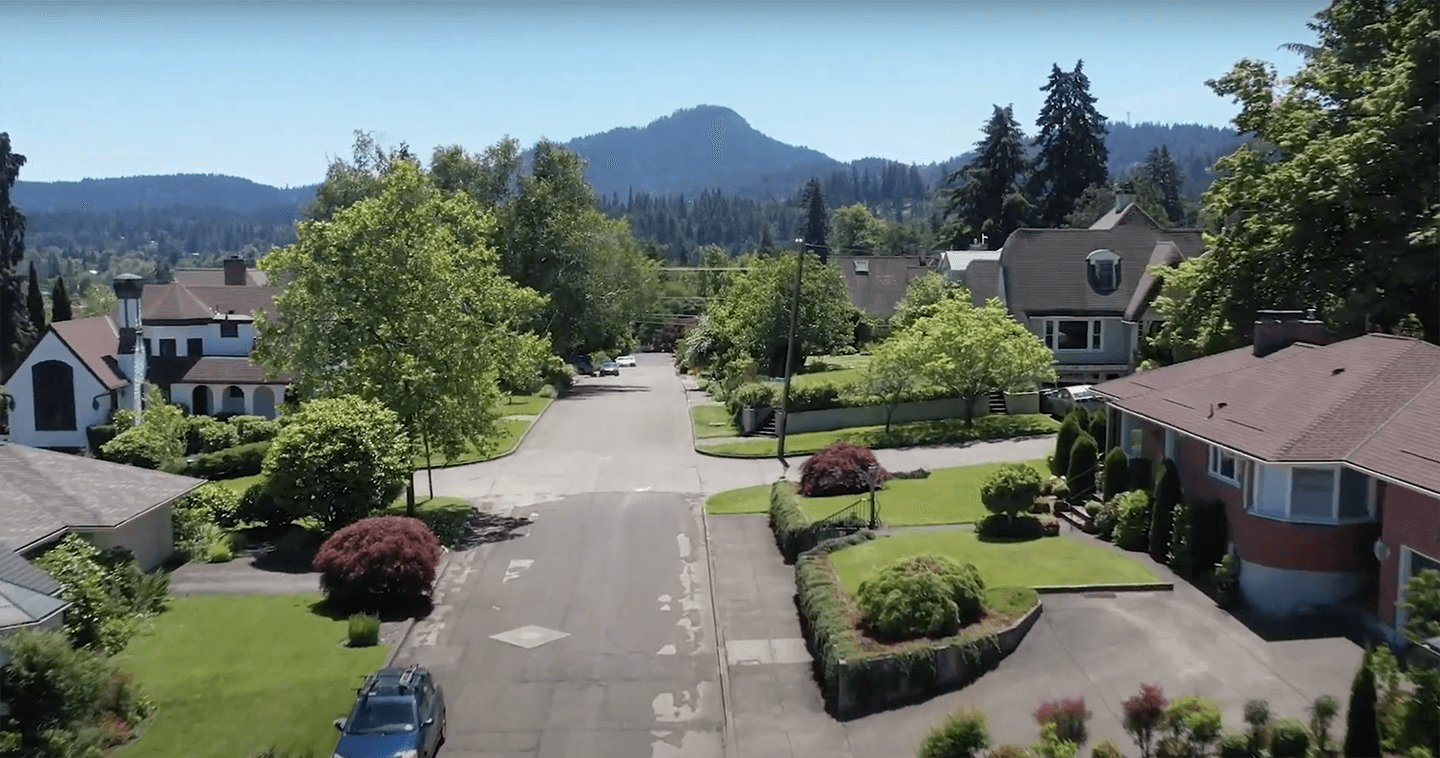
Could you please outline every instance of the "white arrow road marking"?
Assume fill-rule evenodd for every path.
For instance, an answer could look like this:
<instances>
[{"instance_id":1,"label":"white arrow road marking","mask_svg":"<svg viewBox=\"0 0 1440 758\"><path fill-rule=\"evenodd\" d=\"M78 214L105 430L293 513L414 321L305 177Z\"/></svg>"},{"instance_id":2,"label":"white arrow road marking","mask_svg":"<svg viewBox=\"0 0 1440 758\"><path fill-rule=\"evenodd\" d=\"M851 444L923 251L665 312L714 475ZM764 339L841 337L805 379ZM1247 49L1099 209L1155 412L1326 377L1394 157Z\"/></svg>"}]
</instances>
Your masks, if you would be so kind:
<instances>
[{"instance_id":1,"label":"white arrow road marking","mask_svg":"<svg viewBox=\"0 0 1440 758\"><path fill-rule=\"evenodd\" d=\"M534 559L512 559L507 568L502 584L508 583L510 581L519 577L522 572L527 569L534 563Z\"/></svg>"}]
</instances>

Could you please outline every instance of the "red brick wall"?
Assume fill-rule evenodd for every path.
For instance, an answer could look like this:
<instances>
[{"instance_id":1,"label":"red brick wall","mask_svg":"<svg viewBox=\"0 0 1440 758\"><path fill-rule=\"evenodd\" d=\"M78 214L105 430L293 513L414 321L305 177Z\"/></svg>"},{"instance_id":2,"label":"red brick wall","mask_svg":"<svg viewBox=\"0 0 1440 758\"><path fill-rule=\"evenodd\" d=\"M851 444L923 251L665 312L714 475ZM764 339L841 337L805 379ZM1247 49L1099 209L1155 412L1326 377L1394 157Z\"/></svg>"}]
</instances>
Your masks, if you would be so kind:
<instances>
[{"instance_id":1,"label":"red brick wall","mask_svg":"<svg viewBox=\"0 0 1440 758\"><path fill-rule=\"evenodd\" d=\"M1401 546L1406 545L1433 558L1440 558L1440 504L1440 500L1401 486L1380 482L1377 489L1378 508L1383 520L1382 538L1389 548L1389 556L1381 563L1378 593L1377 612L1382 622L1392 624L1395 618L1395 604L1398 600Z\"/></svg>"}]
</instances>

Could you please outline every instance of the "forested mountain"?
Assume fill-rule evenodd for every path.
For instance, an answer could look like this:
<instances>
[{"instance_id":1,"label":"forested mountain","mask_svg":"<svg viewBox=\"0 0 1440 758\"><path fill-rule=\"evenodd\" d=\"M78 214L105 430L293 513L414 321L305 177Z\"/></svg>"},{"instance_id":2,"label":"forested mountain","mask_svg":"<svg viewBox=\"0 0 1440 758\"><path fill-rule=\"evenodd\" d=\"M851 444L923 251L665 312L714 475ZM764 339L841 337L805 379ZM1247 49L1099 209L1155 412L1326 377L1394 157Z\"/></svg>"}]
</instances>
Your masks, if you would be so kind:
<instances>
[{"instance_id":1,"label":"forested mountain","mask_svg":"<svg viewBox=\"0 0 1440 758\"><path fill-rule=\"evenodd\" d=\"M211 174L182 174L162 176L139 176L83 180L74 182L37 182L17 181L12 193L13 201L27 215L47 211L89 211L102 213L117 210L132 210L138 207L155 208L173 206L215 208L244 213L262 212L279 216L290 215L292 221L299 207L313 198L317 185L283 189L261 184L242 178Z\"/></svg>"}]
</instances>

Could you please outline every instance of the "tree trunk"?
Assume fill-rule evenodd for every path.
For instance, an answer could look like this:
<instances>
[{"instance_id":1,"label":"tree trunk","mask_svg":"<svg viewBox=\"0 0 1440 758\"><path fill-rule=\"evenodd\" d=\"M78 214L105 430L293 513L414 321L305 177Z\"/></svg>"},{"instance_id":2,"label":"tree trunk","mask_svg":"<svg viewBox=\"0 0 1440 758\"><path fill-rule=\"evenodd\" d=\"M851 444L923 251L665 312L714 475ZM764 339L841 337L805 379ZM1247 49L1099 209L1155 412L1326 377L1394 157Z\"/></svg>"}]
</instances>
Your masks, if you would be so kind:
<instances>
[{"instance_id":1,"label":"tree trunk","mask_svg":"<svg viewBox=\"0 0 1440 758\"><path fill-rule=\"evenodd\" d=\"M416 516L416 503L413 478L413 468L412 474L406 486L406 496L407 500L406 509L406 515L412 517Z\"/></svg>"},{"instance_id":2,"label":"tree trunk","mask_svg":"<svg viewBox=\"0 0 1440 758\"><path fill-rule=\"evenodd\" d=\"M963 410L962 417L964 426L968 428L973 425L973 406L975 401L974 397L967 395L962 395L961 398L963 405Z\"/></svg>"},{"instance_id":3,"label":"tree trunk","mask_svg":"<svg viewBox=\"0 0 1440 758\"><path fill-rule=\"evenodd\" d=\"M428 443L428 436L422 435L425 447L426 463L427 478L429 489L429 495L430 499L434 500L433 479L433 469L431 457L430 447Z\"/></svg>"}]
</instances>

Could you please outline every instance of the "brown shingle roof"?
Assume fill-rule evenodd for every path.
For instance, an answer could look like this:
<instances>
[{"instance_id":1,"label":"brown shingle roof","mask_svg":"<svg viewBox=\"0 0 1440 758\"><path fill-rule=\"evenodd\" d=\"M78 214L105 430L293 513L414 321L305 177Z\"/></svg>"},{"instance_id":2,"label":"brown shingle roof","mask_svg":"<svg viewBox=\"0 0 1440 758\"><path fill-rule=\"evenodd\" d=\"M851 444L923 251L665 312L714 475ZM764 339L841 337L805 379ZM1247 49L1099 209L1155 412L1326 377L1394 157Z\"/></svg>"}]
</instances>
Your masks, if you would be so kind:
<instances>
[{"instance_id":1,"label":"brown shingle roof","mask_svg":"<svg viewBox=\"0 0 1440 758\"><path fill-rule=\"evenodd\" d=\"M194 286L188 288L196 300L202 303L214 312L223 314L233 310L235 314L248 316L257 311L266 311L271 317L279 315L273 300L280 292L279 288L265 287L218 286Z\"/></svg>"},{"instance_id":2,"label":"brown shingle roof","mask_svg":"<svg viewBox=\"0 0 1440 758\"><path fill-rule=\"evenodd\" d=\"M206 384L259 384L284 385L289 383L289 377L267 378L264 368L253 363L248 357L206 356L196 359L176 382L181 383Z\"/></svg>"},{"instance_id":3,"label":"brown shingle roof","mask_svg":"<svg viewBox=\"0 0 1440 758\"><path fill-rule=\"evenodd\" d=\"M141 313L143 323L196 322L208 322L213 317L213 310L195 296L189 288L178 282L173 282L163 285L146 285L142 292Z\"/></svg>"},{"instance_id":4,"label":"brown shingle roof","mask_svg":"<svg viewBox=\"0 0 1440 758\"><path fill-rule=\"evenodd\" d=\"M1096 390L1112 398L1112 405L1263 460L1282 462L1345 461L1440 493L1440 360L1440 346L1406 338L1371 334L1321 347L1300 343L1258 359L1249 347L1141 373L1097 385Z\"/></svg>"},{"instance_id":5,"label":"brown shingle roof","mask_svg":"<svg viewBox=\"0 0 1440 758\"><path fill-rule=\"evenodd\" d=\"M1039 315L1124 315L1158 243L1169 240L1187 258L1201 253L1203 245L1200 230L1163 230L1141 225L1121 225L1111 229L1019 229L1011 234L1002 248L1001 263L1005 273L1007 302L1013 314L1021 318ZM1119 255L1121 276L1118 288L1109 294L1099 294L1089 285L1086 257L1097 249L1108 249Z\"/></svg>"},{"instance_id":6,"label":"brown shingle roof","mask_svg":"<svg viewBox=\"0 0 1440 758\"><path fill-rule=\"evenodd\" d=\"M115 325L108 316L96 316L87 318L51 323L51 330L70 348L105 387L112 390L124 387L128 382L119 372L114 358L119 346L119 335Z\"/></svg>"},{"instance_id":7,"label":"brown shingle roof","mask_svg":"<svg viewBox=\"0 0 1440 758\"><path fill-rule=\"evenodd\" d=\"M910 256L830 256L829 261L840 266L852 303L863 312L878 316L887 316L893 314L897 303L903 296L911 281L930 270L917 258ZM857 272L857 263L868 270L868 274Z\"/></svg>"},{"instance_id":8,"label":"brown shingle roof","mask_svg":"<svg viewBox=\"0 0 1440 758\"><path fill-rule=\"evenodd\" d=\"M70 528L83 527L114 527L169 501L202 484L202 480L9 443L0 444L0 491L6 494L0 501L0 541L23 551Z\"/></svg>"},{"instance_id":9,"label":"brown shingle roof","mask_svg":"<svg viewBox=\"0 0 1440 758\"><path fill-rule=\"evenodd\" d=\"M970 293L972 302L977 308L991 298L999 296L999 282L1000 262L996 260L975 260L970 262L966 268L964 280L967 288Z\"/></svg>"}]
</instances>

